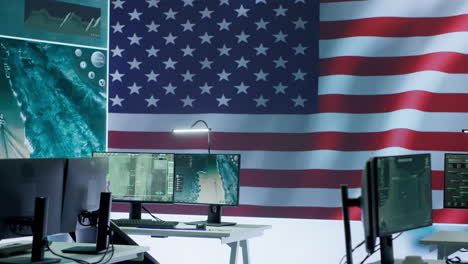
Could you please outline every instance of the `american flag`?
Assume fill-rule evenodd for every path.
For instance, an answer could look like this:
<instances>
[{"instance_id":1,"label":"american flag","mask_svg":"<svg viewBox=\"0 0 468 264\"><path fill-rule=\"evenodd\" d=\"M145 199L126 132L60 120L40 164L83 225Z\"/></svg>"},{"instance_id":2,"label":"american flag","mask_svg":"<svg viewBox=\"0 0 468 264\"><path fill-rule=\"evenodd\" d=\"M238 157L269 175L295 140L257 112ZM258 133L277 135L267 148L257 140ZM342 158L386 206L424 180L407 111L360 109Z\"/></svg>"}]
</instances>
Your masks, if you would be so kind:
<instances>
[{"instance_id":1,"label":"american flag","mask_svg":"<svg viewBox=\"0 0 468 264\"><path fill-rule=\"evenodd\" d=\"M240 206L226 209L224 215L337 219L341 218L340 184L349 184L353 196L359 195L361 172L368 157L414 153L432 153L434 221L439 222L466 222L468 218L459 211L442 209L443 169L443 152L460 152L468 150L468 137L458 132L468 124L468 87L466 46L463 40L466 36L468 4L462 0L441 1L437 0L380 0L358 1L314 0L115 0L111 2L110 29L109 150L121 151L176 152L206 152L206 135L177 137L171 134L171 129L188 127L198 119L205 120L212 129L212 149L214 153L240 153L242 158ZM192 206L176 205L155 207L160 212L204 213L202 209ZM351 216L356 220L361 212L354 210Z\"/></svg>"}]
</instances>

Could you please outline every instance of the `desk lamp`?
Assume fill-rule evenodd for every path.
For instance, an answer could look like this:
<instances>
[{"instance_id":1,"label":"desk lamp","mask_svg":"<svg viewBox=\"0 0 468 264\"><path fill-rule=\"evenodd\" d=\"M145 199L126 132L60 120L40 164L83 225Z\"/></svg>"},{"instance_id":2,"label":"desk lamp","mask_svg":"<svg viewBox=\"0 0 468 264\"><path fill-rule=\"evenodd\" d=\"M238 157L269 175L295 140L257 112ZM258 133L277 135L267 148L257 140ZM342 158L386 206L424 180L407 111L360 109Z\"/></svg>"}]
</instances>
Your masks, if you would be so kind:
<instances>
[{"instance_id":1,"label":"desk lamp","mask_svg":"<svg viewBox=\"0 0 468 264\"><path fill-rule=\"evenodd\" d=\"M210 144L211 146L210 140L210 136L211 128L209 128L208 124L203 120L198 120L192 124L190 129L173 129L172 132L176 134L180 134L199 133L207 133L208 145L208 154L211 154L210 149ZM198 123L202 123L207 128L200 128L198 129L194 128Z\"/></svg>"}]
</instances>

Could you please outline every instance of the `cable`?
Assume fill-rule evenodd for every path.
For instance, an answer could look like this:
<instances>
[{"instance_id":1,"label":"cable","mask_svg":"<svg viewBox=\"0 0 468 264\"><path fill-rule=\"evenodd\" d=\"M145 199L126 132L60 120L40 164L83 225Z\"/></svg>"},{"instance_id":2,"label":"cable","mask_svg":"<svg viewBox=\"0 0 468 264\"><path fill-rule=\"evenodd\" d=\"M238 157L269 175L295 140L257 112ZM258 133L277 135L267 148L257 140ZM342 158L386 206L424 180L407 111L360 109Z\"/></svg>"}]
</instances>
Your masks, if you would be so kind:
<instances>
[{"instance_id":1,"label":"cable","mask_svg":"<svg viewBox=\"0 0 468 264\"><path fill-rule=\"evenodd\" d=\"M151 212L142 205L142 209L146 211L151 217L157 221L165 221L161 219L152 214Z\"/></svg>"},{"instance_id":2,"label":"cable","mask_svg":"<svg viewBox=\"0 0 468 264\"><path fill-rule=\"evenodd\" d=\"M351 253L355 252L354 251L365 243L365 240L362 241L351 250ZM344 261L342 260L345 260L346 256L346 253L341 259L339 263L340 264ZM346 260L344 263L345 264L347 264Z\"/></svg>"},{"instance_id":3,"label":"cable","mask_svg":"<svg viewBox=\"0 0 468 264\"><path fill-rule=\"evenodd\" d=\"M379 246L375 246L374 251L375 252L371 252L373 253L367 255L367 256L359 263L362 264L371 256L376 252L380 250L380 246L378 245ZM396 239L401 236L404 232L400 232L399 234L394 237L392 237L392 241Z\"/></svg>"}]
</instances>

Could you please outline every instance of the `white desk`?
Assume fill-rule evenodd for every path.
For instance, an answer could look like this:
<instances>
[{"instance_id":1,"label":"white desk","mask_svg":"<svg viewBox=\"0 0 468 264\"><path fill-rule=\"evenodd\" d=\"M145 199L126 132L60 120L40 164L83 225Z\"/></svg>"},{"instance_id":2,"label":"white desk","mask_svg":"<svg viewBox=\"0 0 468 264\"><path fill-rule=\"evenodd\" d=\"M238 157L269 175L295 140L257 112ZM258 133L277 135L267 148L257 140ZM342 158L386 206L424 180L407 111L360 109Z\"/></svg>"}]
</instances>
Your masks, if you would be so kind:
<instances>
[{"instance_id":1,"label":"white desk","mask_svg":"<svg viewBox=\"0 0 468 264\"><path fill-rule=\"evenodd\" d=\"M149 247L134 246L126 245L114 245L114 254L112 258L107 264L130 260L140 261L143 260L144 252L148 251ZM103 254L96 255L86 254L78 254L74 253L66 254L61 252L62 249L68 248L74 246L95 246L95 244L81 243L59 242L53 242L51 246L52 251L61 255L62 255L87 261L88 262L94 262L99 261ZM0 258L0 262L5 263L25 263L25 261L30 261L31 257L31 253L24 253L26 254L16 255L11 257L5 258ZM62 260L58 263L75 263L73 260L64 259L54 255L49 251L45 251L44 258L59 258ZM108 253L107 257L110 257L110 253Z\"/></svg>"},{"instance_id":2,"label":"white desk","mask_svg":"<svg viewBox=\"0 0 468 264\"><path fill-rule=\"evenodd\" d=\"M143 228L121 227L119 228L124 232L131 235L149 235L155 237L180 237L203 238L220 239L222 244L227 244L230 248L230 264L234 264L237 263L237 258L239 247L242 249L243 264L249 264L249 260L248 239L256 237L262 236L265 230L271 229L271 225L252 225L238 224L234 226L216 227L212 227L208 226L206 230L196 230L194 226L181 223L173 229L155 229Z\"/></svg>"},{"instance_id":3,"label":"white desk","mask_svg":"<svg viewBox=\"0 0 468 264\"><path fill-rule=\"evenodd\" d=\"M448 256L462 248L468 247L468 232L454 231L440 231L428 237L421 239L420 242L422 244L434 246L437 248L437 258L441 260L446 259Z\"/></svg>"},{"instance_id":4,"label":"white desk","mask_svg":"<svg viewBox=\"0 0 468 264\"><path fill-rule=\"evenodd\" d=\"M422 260L428 264L445 264L445 261L439 260ZM395 259L395 260L394 264L403 264L403 260L399 259ZM376 262L369 263L372 264L379 264L382 262L378 261Z\"/></svg>"}]
</instances>

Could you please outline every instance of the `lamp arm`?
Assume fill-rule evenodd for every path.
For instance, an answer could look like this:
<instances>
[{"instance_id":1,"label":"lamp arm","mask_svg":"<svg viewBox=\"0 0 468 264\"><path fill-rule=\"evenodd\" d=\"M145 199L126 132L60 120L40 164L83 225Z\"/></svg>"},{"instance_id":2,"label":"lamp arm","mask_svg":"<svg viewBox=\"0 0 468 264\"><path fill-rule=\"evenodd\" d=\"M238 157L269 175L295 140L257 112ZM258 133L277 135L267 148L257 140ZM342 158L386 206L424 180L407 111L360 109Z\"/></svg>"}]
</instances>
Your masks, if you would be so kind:
<instances>
[{"instance_id":1,"label":"lamp arm","mask_svg":"<svg viewBox=\"0 0 468 264\"><path fill-rule=\"evenodd\" d=\"M208 130L207 134L208 142L208 154L211 154L211 143L210 136L211 128L209 128L208 124L203 120L199 120L195 121L192 125L191 128L193 128L199 123L201 123L205 125L205 126Z\"/></svg>"}]
</instances>

